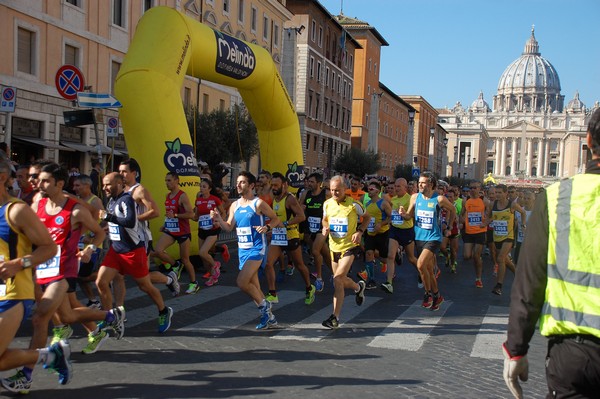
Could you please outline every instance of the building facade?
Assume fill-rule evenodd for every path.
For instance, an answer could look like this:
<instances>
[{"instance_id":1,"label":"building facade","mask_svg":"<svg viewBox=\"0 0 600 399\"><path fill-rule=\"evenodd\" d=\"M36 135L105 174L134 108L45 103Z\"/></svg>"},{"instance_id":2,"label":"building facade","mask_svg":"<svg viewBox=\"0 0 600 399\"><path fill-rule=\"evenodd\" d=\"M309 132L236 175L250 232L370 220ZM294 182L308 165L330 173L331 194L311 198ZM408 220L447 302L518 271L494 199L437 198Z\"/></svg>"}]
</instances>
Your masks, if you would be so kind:
<instances>
[{"instance_id":1,"label":"building facade","mask_svg":"<svg viewBox=\"0 0 600 399\"><path fill-rule=\"evenodd\" d=\"M134 34L136 25L144 13L154 6L172 6L190 17L233 36L259 45L272 52L276 65L280 68L283 49L283 24L291 19L291 13L285 6L285 0L192 0L186 1L165 0L0 0L0 21L4 55L0 63L0 84L16 88L16 107L13 113L0 113L1 140L7 142L12 150L12 159L24 165L38 158L49 159L88 172L91 168L91 160L97 157L98 149L102 155L103 165L109 167L127 156L126 144L121 128L115 138L106 137L107 119L119 117L116 109L104 109L96 112L96 129L91 125L72 127L66 126L63 112L77 109L74 103L61 97L56 88L55 75L61 66L67 64L77 67L84 76L86 90L97 93L113 93L114 82ZM182 101L187 110L197 105L201 112L208 112L214 109L228 109L232 104L241 102L241 98L235 89L188 77L182 88Z\"/></svg>"},{"instance_id":2,"label":"building facade","mask_svg":"<svg viewBox=\"0 0 600 399\"><path fill-rule=\"evenodd\" d=\"M413 140L412 144L413 162L413 166L422 171L429 170L441 176L442 167L441 163L436 165L434 160L443 159L438 152L443 144L443 140L445 136L445 129L441 129L437 128L438 111L424 98L418 95L401 95L401 98L411 105L417 111L415 116Z\"/></svg>"},{"instance_id":3,"label":"building facade","mask_svg":"<svg viewBox=\"0 0 600 399\"><path fill-rule=\"evenodd\" d=\"M293 14L292 20L285 26L284 34L285 54L282 78L295 105L299 120L304 152L305 172L310 173L316 171L322 172L326 176L330 176L336 158L351 146L351 126L354 59L355 50L361 47L317 0L287 0L287 7Z\"/></svg>"},{"instance_id":4,"label":"building facade","mask_svg":"<svg viewBox=\"0 0 600 399\"><path fill-rule=\"evenodd\" d=\"M499 80L497 92L490 108L482 93L469 107L463 107L459 102L451 109L440 110L439 122L449 133L447 156L452 167L449 171L455 176L480 179L490 173L499 180L511 183L530 183L543 184L584 171L586 162L591 156L586 143L587 123L592 112L600 106L598 102L588 109L579 99L578 92L565 106L557 70L542 56L532 27L531 35L525 45L522 55L507 67Z\"/></svg>"}]
</instances>

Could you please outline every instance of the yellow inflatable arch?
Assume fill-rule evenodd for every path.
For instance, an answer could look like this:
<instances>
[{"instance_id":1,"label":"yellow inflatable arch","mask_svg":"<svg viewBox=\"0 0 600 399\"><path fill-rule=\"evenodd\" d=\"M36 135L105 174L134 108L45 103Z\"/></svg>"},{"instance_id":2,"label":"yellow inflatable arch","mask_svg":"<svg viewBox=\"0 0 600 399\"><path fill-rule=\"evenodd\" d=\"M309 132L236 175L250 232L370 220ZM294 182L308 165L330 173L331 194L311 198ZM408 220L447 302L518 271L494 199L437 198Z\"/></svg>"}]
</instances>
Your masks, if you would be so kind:
<instances>
[{"instance_id":1,"label":"yellow inflatable arch","mask_svg":"<svg viewBox=\"0 0 600 399\"><path fill-rule=\"evenodd\" d=\"M186 74L209 81L237 88L258 130L261 161L264 169L284 173L294 182L302 178L303 156L298 119L293 105L270 55L265 49L219 32L168 7L155 7L146 12L140 22L115 82L115 95L123 105L119 112L129 154L140 163L144 186L150 190L161 211L161 218L151 223L154 239L159 238L158 230L164 220L164 199L167 191L164 182L165 173L172 171L179 174L182 188L193 202L199 187L199 173L180 94ZM197 243L197 238L192 225L193 239ZM197 245L192 245L193 253L197 253Z\"/></svg>"}]
</instances>

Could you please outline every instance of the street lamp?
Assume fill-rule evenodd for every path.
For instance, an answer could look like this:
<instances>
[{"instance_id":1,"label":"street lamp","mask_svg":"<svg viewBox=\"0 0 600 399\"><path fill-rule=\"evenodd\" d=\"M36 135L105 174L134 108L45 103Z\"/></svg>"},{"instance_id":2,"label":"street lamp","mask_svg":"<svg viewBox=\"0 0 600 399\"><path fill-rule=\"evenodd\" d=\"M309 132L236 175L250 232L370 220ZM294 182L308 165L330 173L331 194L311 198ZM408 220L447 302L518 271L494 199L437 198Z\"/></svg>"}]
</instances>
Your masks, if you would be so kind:
<instances>
[{"instance_id":1,"label":"street lamp","mask_svg":"<svg viewBox=\"0 0 600 399\"><path fill-rule=\"evenodd\" d=\"M408 143L406 164L407 164L412 166L414 162L413 157L414 134L414 120L416 111L413 107L408 110L409 125L408 130Z\"/></svg>"},{"instance_id":2,"label":"street lamp","mask_svg":"<svg viewBox=\"0 0 600 399\"><path fill-rule=\"evenodd\" d=\"M435 146L435 134L436 130L435 127L431 127L430 130L429 156L429 169L434 172L438 172L437 169L435 159L436 161L436 151L437 153Z\"/></svg>"},{"instance_id":3,"label":"street lamp","mask_svg":"<svg viewBox=\"0 0 600 399\"><path fill-rule=\"evenodd\" d=\"M454 168L456 169L457 173L457 177L460 177L460 173L458 170L457 153L458 155L458 146L454 146L453 151L454 149Z\"/></svg>"}]
</instances>

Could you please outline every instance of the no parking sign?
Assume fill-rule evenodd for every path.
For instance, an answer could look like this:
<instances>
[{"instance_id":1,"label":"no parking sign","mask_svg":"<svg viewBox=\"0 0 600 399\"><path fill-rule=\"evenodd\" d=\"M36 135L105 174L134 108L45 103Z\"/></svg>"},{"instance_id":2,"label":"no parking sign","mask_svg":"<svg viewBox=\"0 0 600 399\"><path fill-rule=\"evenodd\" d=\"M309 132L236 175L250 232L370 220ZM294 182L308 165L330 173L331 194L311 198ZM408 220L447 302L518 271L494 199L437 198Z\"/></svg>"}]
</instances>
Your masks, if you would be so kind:
<instances>
[{"instance_id":1,"label":"no parking sign","mask_svg":"<svg viewBox=\"0 0 600 399\"><path fill-rule=\"evenodd\" d=\"M106 133L107 137L118 137L118 118L113 117L109 117L106 126Z\"/></svg>"},{"instance_id":2,"label":"no parking sign","mask_svg":"<svg viewBox=\"0 0 600 399\"><path fill-rule=\"evenodd\" d=\"M16 103L16 88L12 87L3 87L1 91L0 106L0 112L14 112Z\"/></svg>"}]
</instances>

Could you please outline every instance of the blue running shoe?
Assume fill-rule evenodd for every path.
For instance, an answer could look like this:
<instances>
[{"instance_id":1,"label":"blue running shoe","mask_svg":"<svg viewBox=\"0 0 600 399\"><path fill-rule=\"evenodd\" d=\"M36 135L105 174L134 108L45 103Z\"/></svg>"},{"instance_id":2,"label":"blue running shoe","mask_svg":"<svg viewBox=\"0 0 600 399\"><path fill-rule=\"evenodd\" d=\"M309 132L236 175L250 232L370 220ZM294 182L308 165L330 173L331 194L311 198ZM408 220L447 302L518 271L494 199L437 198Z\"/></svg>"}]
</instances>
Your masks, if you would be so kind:
<instances>
[{"instance_id":1,"label":"blue running shoe","mask_svg":"<svg viewBox=\"0 0 600 399\"><path fill-rule=\"evenodd\" d=\"M318 278L315 281L315 285L314 283L317 292L322 292L324 288L324 283L322 279Z\"/></svg>"},{"instance_id":2,"label":"blue running shoe","mask_svg":"<svg viewBox=\"0 0 600 399\"><path fill-rule=\"evenodd\" d=\"M57 372L59 376L58 381L60 385L65 385L69 383L73 372L71 363L70 362L70 358L71 350L69 345L64 339L52 345L47 349L54 354L54 360L49 364L45 363L43 367Z\"/></svg>"},{"instance_id":3,"label":"blue running shoe","mask_svg":"<svg viewBox=\"0 0 600 399\"><path fill-rule=\"evenodd\" d=\"M159 321L159 326L158 331L159 333L163 333L167 331L170 327L173 313L173 309L170 307L166 307L167 311L163 314L159 314L158 323Z\"/></svg>"}]
</instances>

